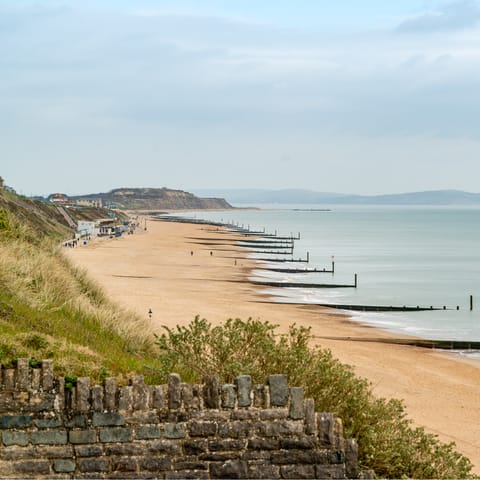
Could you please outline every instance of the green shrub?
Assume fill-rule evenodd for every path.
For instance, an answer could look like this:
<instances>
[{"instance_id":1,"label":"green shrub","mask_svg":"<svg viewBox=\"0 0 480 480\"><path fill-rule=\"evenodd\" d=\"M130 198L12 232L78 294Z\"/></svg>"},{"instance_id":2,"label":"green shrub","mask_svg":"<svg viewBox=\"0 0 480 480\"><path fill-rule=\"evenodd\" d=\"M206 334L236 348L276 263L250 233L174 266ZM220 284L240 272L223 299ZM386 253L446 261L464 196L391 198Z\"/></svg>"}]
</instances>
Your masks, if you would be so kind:
<instances>
[{"instance_id":1,"label":"green shrub","mask_svg":"<svg viewBox=\"0 0 480 480\"><path fill-rule=\"evenodd\" d=\"M65 385L65 389L68 390L72 390L77 384L78 377L75 375L68 374L64 376Z\"/></svg>"},{"instance_id":2,"label":"green shrub","mask_svg":"<svg viewBox=\"0 0 480 480\"><path fill-rule=\"evenodd\" d=\"M5 209L0 209L0 232L8 232L10 229L10 225L8 217L8 213Z\"/></svg>"},{"instance_id":3,"label":"green shrub","mask_svg":"<svg viewBox=\"0 0 480 480\"><path fill-rule=\"evenodd\" d=\"M218 374L222 381L231 383L236 375L249 373L256 383L263 383L269 374L284 373L288 375L290 384L304 387L307 396L314 399L317 411L330 411L343 419L346 436L356 438L359 444L360 463L363 468L376 470L377 475L389 478L471 478L471 461L454 450L454 444L443 444L434 436L425 432L424 428L413 428L401 401L380 399L373 396L368 382L355 376L351 367L342 364L332 356L330 351L310 346L312 338L308 328L291 326L288 335L277 335L276 326L269 323L251 319L247 321L229 319L224 325L214 327L207 321L198 317L187 326L177 326L175 330L164 326L166 333L156 337L160 352L164 381L170 372L178 372L186 382L199 382L204 374Z\"/></svg>"},{"instance_id":4,"label":"green shrub","mask_svg":"<svg viewBox=\"0 0 480 480\"><path fill-rule=\"evenodd\" d=\"M41 362L38 360L34 358L30 358L29 361L29 366L32 368L40 368L41 366Z\"/></svg>"}]
</instances>

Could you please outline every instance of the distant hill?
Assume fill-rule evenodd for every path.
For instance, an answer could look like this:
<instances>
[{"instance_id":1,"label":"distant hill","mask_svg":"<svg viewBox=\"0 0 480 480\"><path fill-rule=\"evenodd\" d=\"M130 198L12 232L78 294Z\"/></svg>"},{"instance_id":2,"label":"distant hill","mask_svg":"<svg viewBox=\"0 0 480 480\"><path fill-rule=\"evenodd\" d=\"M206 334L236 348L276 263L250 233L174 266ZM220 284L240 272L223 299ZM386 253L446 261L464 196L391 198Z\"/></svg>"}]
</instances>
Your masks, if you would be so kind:
<instances>
[{"instance_id":1,"label":"distant hill","mask_svg":"<svg viewBox=\"0 0 480 480\"><path fill-rule=\"evenodd\" d=\"M217 195L226 198L230 203L271 204L319 204L368 205L480 205L480 194L454 190L443 190L369 196L319 192L309 190L295 189L273 190L251 189L196 189L195 193L201 195Z\"/></svg>"},{"instance_id":2,"label":"distant hill","mask_svg":"<svg viewBox=\"0 0 480 480\"><path fill-rule=\"evenodd\" d=\"M77 196L71 196L70 198L75 200L86 199L101 199L104 205L111 205L121 209L138 210L181 210L186 209L190 210L197 209L228 209L233 208L229 203L222 198L200 198L188 192L163 188L118 188L105 193L99 193Z\"/></svg>"}]
</instances>

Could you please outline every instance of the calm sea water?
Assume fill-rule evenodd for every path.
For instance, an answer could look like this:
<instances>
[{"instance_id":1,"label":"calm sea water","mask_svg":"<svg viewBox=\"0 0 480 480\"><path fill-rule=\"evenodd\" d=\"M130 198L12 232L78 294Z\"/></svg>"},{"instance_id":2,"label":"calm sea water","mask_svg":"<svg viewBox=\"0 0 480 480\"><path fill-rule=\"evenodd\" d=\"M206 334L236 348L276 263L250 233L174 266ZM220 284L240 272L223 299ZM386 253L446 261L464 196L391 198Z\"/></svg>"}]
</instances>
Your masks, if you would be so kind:
<instances>
[{"instance_id":1,"label":"calm sea water","mask_svg":"<svg viewBox=\"0 0 480 480\"><path fill-rule=\"evenodd\" d=\"M317 283L353 283L354 274L358 273L358 289L324 289L270 288L269 293L278 301L366 305L442 307L446 306L448 310L420 312L348 312L358 321L383 327L388 330L416 335L427 339L480 341L480 209L464 207L383 207L327 206L331 211L318 211L322 206L290 206L263 207L259 210L238 210L230 212L192 212L188 216L249 226L253 230L277 231L278 235L301 234L301 239L295 242L294 258L304 258L309 251L310 257L309 267L330 268L333 255L335 263L335 274L291 274L268 272L258 270L253 273L257 279ZM306 266L306 264L289 264L274 263L270 266ZM474 295L474 310L469 310L469 295Z\"/></svg>"}]
</instances>

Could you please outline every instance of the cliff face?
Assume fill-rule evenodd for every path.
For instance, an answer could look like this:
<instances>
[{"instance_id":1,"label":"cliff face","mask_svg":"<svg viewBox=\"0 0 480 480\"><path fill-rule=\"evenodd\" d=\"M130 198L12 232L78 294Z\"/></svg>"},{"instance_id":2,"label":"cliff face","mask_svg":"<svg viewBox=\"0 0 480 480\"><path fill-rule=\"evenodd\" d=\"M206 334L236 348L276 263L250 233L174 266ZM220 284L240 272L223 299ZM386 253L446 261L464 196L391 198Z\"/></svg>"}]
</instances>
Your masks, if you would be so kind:
<instances>
[{"instance_id":1,"label":"cliff face","mask_svg":"<svg viewBox=\"0 0 480 480\"><path fill-rule=\"evenodd\" d=\"M15 194L4 190L0 190L0 235L3 233L18 238L23 237L36 241L45 236L64 238L71 235L72 233L60 212L53 206L21 196Z\"/></svg>"},{"instance_id":2,"label":"cliff face","mask_svg":"<svg viewBox=\"0 0 480 480\"><path fill-rule=\"evenodd\" d=\"M104 205L112 203L119 208L137 210L154 210L158 209L171 210L178 210L187 209L191 210L202 209L229 209L233 207L223 199L217 198L200 198L188 192L163 188L118 188L107 193L103 193L73 197L76 199L92 199L101 198Z\"/></svg>"}]
</instances>

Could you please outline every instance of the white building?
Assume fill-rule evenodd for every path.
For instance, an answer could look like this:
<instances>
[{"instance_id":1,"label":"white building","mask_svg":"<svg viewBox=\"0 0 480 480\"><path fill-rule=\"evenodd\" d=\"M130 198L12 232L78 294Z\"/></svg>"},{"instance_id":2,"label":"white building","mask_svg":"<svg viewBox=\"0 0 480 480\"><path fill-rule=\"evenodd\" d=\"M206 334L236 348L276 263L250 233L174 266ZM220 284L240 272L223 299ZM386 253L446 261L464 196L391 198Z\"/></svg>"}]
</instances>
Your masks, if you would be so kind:
<instances>
[{"instance_id":1,"label":"white building","mask_svg":"<svg viewBox=\"0 0 480 480\"><path fill-rule=\"evenodd\" d=\"M119 222L115 219L109 218L107 219L101 219L94 221L86 221L82 220L78 221L77 229L76 234L76 239L81 238L99 236L109 236L123 233L129 230L128 225L126 226Z\"/></svg>"},{"instance_id":2,"label":"white building","mask_svg":"<svg viewBox=\"0 0 480 480\"><path fill-rule=\"evenodd\" d=\"M76 200L76 205L87 207L91 207L100 208L102 207L102 202L101 198L97 199L80 199Z\"/></svg>"},{"instance_id":3,"label":"white building","mask_svg":"<svg viewBox=\"0 0 480 480\"><path fill-rule=\"evenodd\" d=\"M80 238L88 236L94 236L98 234L98 231L97 222L93 221L87 221L79 220L77 225L76 238Z\"/></svg>"}]
</instances>

